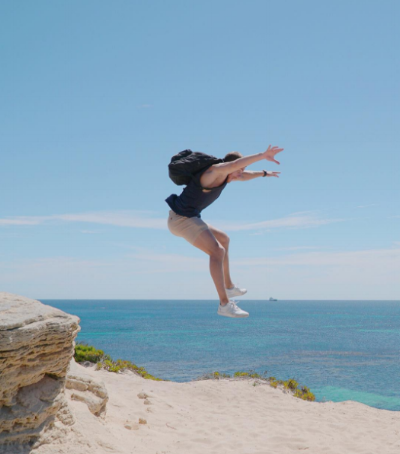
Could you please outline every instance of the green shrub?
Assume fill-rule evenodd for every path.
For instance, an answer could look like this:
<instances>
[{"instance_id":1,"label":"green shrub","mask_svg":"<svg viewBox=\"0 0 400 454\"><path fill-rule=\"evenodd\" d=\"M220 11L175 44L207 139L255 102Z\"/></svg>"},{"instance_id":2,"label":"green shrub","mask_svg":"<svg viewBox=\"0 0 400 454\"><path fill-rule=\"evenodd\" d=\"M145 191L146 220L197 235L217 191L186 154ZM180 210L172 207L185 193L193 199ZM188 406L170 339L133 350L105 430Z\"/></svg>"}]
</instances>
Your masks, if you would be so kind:
<instances>
[{"instance_id":1,"label":"green shrub","mask_svg":"<svg viewBox=\"0 0 400 454\"><path fill-rule=\"evenodd\" d=\"M285 381L281 380L277 380L274 376L267 377L267 370L261 375L252 370L248 371L238 371L234 373L233 378L254 378L268 382L272 387L276 388L280 385L283 385L283 388L293 393L294 396L305 400L314 401L315 397L313 393L311 393L309 388L305 386L298 388L298 382L293 378ZM198 378L198 380L213 379L230 378L230 376L216 371L217 372L210 373ZM253 387L261 382L253 382Z\"/></svg>"},{"instance_id":2,"label":"green shrub","mask_svg":"<svg viewBox=\"0 0 400 454\"><path fill-rule=\"evenodd\" d=\"M76 362L81 363L79 362L89 361L94 363L98 363L104 356L104 352L95 348L95 347L87 345L82 343L75 346L75 353L74 357Z\"/></svg>"},{"instance_id":3,"label":"green shrub","mask_svg":"<svg viewBox=\"0 0 400 454\"><path fill-rule=\"evenodd\" d=\"M162 381L162 379L157 378L148 373L143 367L139 367L130 361L118 359L117 362L113 360L110 355L104 354L104 352L84 343L77 343L75 346L75 353L74 357L77 362L89 361L96 364L96 369L99 370L103 369L108 371L117 373L124 370L128 369L133 371L144 378L153 380Z\"/></svg>"},{"instance_id":4,"label":"green shrub","mask_svg":"<svg viewBox=\"0 0 400 454\"><path fill-rule=\"evenodd\" d=\"M294 379L290 379L284 382L283 381L284 388L287 389L296 390L298 386L298 384Z\"/></svg>"},{"instance_id":5,"label":"green shrub","mask_svg":"<svg viewBox=\"0 0 400 454\"><path fill-rule=\"evenodd\" d=\"M247 377L250 375L248 374L250 373L246 372L239 371L234 373L234 377Z\"/></svg>"},{"instance_id":6,"label":"green shrub","mask_svg":"<svg viewBox=\"0 0 400 454\"><path fill-rule=\"evenodd\" d=\"M313 401L315 401L315 395L309 391L308 392L304 392L303 389L296 389L294 393L294 396L300 398L304 400Z\"/></svg>"},{"instance_id":7,"label":"green shrub","mask_svg":"<svg viewBox=\"0 0 400 454\"><path fill-rule=\"evenodd\" d=\"M264 377L253 370L251 370L247 372L243 371L239 371L234 373L234 377L244 377L255 378L264 379Z\"/></svg>"},{"instance_id":8,"label":"green shrub","mask_svg":"<svg viewBox=\"0 0 400 454\"><path fill-rule=\"evenodd\" d=\"M224 378L231 378L229 374L221 373L217 371L214 372L205 374L202 376L196 379L197 380L210 380L214 379L218 380Z\"/></svg>"},{"instance_id":9,"label":"green shrub","mask_svg":"<svg viewBox=\"0 0 400 454\"><path fill-rule=\"evenodd\" d=\"M298 387L298 383L293 379L289 379L287 383L288 383L288 387L293 390L294 390Z\"/></svg>"},{"instance_id":10,"label":"green shrub","mask_svg":"<svg viewBox=\"0 0 400 454\"><path fill-rule=\"evenodd\" d=\"M154 377L146 371L143 367L139 367L133 363L127 360L123 360L119 359L115 361L111 359L105 359L99 362L98 362L96 367L98 371L102 369L112 372L118 373L128 369L129 370L133 371L145 379L149 379L159 381L163 381L162 379Z\"/></svg>"},{"instance_id":11,"label":"green shrub","mask_svg":"<svg viewBox=\"0 0 400 454\"><path fill-rule=\"evenodd\" d=\"M303 393L300 391L302 390L296 389L294 393L294 396L300 398L302 397Z\"/></svg>"},{"instance_id":12,"label":"green shrub","mask_svg":"<svg viewBox=\"0 0 400 454\"><path fill-rule=\"evenodd\" d=\"M260 374L253 372L255 373L250 373L249 376L251 378L256 378L263 379L263 378Z\"/></svg>"},{"instance_id":13,"label":"green shrub","mask_svg":"<svg viewBox=\"0 0 400 454\"><path fill-rule=\"evenodd\" d=\"M310 401L315 401L315 395L311 392L306 392L308 393L303 393L302 398L302 399Z\"/></svg>"}]
</instances>

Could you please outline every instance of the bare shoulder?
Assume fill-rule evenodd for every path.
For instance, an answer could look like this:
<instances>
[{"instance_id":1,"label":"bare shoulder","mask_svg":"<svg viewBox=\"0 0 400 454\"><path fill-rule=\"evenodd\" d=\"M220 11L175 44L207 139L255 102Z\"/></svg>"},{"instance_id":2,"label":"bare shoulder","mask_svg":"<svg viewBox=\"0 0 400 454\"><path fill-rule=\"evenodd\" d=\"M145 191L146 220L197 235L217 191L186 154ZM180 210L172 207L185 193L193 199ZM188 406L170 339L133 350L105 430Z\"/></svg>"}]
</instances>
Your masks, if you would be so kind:
<instances>
[{"instance_id":1,"label":"bare shoulder","mask_svg":"<svg viewBox=\"0 0 400 454\"><path fill-rule=\"evenodd\" d=\"M201 175L200 179L200 183L202 187L207 188L211 188L219 186L225 181L227 174L221 167L221 164L215 164L208 169Z\"/></svg>"}]
</instances>

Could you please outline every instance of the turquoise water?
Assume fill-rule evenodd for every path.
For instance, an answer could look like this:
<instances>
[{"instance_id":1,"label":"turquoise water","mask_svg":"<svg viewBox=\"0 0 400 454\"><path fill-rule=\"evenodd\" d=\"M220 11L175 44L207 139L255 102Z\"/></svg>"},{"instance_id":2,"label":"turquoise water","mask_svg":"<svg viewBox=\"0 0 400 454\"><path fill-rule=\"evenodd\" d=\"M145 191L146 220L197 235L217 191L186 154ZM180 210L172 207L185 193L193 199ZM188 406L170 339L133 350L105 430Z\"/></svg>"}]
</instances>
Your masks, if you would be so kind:
<instances>
[{"instance_id":1,"label":"turquoise water","mask_svg":"<svg viewBox=\"0 0 400 454\"><path fill-rule=\"evenodd\" d=\"M302 385L308 386L319 401L330 400L335 401L354 400L378 408L400 411L400 301L243 301L239 305L251 313L248 319L232 319L216 316L218 302L214 301L129 300L41 300L45 304L49 304L81 318L81 331L76 339L100 348L113 357L130 360L145 368L155 376L176 381L189 381L213 370L228 373L250 369L282 379L294 378Z\"/></svg>"}]
</instances>

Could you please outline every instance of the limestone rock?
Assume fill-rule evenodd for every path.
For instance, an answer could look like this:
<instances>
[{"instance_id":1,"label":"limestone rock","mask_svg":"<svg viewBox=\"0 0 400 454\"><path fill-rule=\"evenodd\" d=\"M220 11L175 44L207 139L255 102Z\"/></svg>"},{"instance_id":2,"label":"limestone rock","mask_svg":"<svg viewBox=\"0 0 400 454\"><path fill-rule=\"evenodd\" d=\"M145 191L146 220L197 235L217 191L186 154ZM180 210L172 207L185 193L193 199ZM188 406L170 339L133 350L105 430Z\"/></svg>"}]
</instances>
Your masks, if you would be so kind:
<instances>
[{"instance_id":1,"label":"limestone rock","mask_svg":"<svg viewBox=\"0 0 400 454\"><path fill-rule=\"evenodd\" d=\"M105 413L107 401L108 401L108 394L104 383L95 376L95 372L90 371L79 365L72 359L66 381L66 388L75 391L71 393L71 399L81 401L87 404L88 408L94 415L99 416Z\"/></svg>"},{"instance_id":2,"label":"limestone rock","mask_svg":"<svg viewBox=\"0 0 400 454\"><path fill-rule=\"evenodd\" d=\"M35 300L8 293L0 292L0 453L18 453L23 446L36 446L45 432L55 423L73 424L73 417L69 412L64 392L67 370L74 353L74 340L79 330L79 318Z\"/></svg>"}]
</instances>

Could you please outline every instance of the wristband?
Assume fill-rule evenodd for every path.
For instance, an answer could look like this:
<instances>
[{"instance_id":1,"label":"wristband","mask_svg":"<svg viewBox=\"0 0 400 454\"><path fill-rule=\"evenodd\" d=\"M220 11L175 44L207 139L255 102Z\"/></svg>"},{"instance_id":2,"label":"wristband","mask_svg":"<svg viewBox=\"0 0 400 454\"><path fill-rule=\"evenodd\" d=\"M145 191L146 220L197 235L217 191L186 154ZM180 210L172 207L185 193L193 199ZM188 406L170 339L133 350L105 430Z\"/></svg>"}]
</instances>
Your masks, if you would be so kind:
<instances>
[{"instance_id":1,"label":"wristband","mask_svg":"<svg viewBox=\"0 0 400 454\"><path fill-rule=\"evenodd\" d=\"M266 177L267 175L267 171L263 170L264 174L263 177Z\"/></svg>"}]
</instances>

